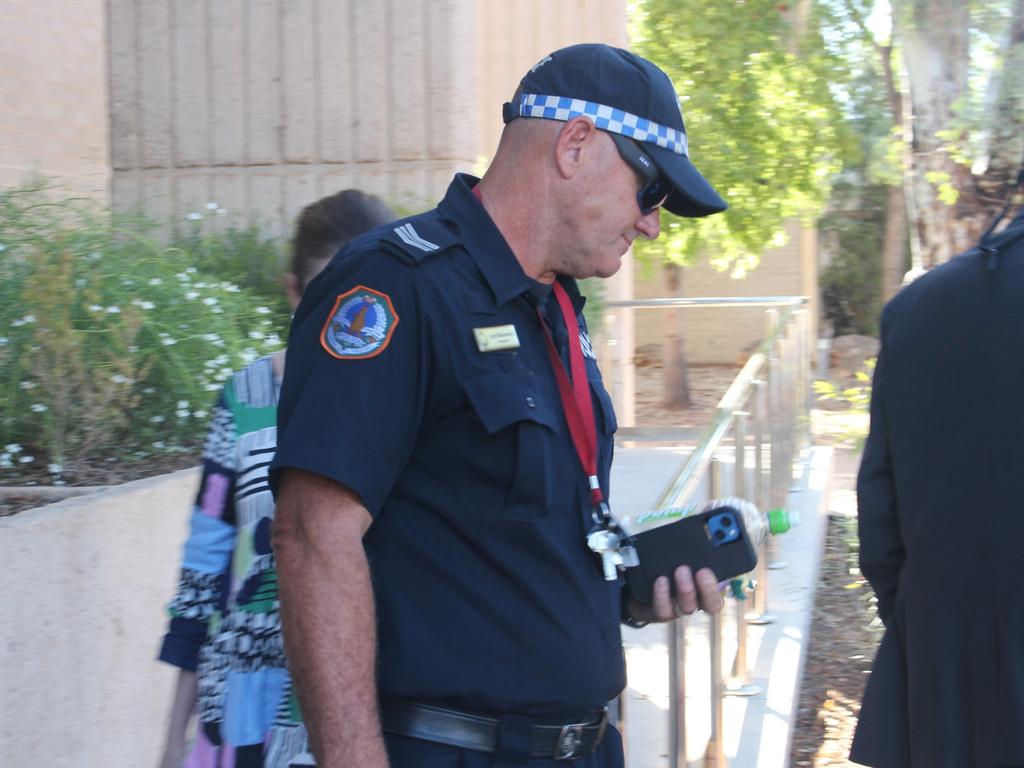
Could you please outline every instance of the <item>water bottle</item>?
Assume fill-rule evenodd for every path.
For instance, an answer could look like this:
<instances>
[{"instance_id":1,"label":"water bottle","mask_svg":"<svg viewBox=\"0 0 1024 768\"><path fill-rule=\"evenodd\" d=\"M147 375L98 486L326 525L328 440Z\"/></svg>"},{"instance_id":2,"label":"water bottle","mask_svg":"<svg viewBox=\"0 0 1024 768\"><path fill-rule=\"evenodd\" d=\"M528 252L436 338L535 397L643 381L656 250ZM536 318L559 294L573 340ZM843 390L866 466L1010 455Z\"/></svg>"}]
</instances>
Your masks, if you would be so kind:
<instances>
[{"instance_id":1,"label":"water bottle","mask_svg":"<svg viewBox=\"0 0 1024 768\"><path fill-rule=\"evenodd\" d=\"M634 521L624 520L623 524L630 533L636 533L677 519L695 514L724 511L729 507L740 514L750 543L756 550L769 535L779 535L791 529L791 518L787 510L780 508L761 512L752 502L734 497L710 500L706 503L659 509L641 514Z\"/></svg>"}]
</instances>

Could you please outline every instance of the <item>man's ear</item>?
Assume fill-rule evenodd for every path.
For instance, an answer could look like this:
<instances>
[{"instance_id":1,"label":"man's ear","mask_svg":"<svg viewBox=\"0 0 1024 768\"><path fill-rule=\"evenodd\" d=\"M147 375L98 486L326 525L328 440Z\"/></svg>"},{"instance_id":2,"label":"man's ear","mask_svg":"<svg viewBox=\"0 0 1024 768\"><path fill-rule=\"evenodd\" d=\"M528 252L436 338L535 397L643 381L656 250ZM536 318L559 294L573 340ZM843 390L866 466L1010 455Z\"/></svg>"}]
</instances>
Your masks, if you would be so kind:
<instances>
[{"instance_id":1,"label":"man's ear","mask_svg":"<svg viewBox=\"0 0 1024 768\"><path fill-rule=\"evenodd\" d=\"M566 122L559 132L555 148L555 162L559 172L564 178L572 178L583 167L587 148L592 145L598 129L588 118L580 116Z\"/></svg>"}]
</instances>

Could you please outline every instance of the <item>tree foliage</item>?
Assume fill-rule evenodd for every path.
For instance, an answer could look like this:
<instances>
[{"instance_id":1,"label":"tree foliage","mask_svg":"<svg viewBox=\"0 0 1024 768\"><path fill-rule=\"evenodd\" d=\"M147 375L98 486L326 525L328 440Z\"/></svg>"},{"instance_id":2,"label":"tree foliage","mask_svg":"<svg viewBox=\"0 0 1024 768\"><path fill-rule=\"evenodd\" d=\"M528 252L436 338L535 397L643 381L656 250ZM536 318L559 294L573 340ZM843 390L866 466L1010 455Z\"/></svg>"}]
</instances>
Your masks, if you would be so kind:
<instances>
[{"instance_id":1,"label":"tree foliage","mask_svg":"<svg viewBox=\"0 0 1024 768\"><path fill-rule=\"evenodd\" d=\"M716 267L742 272L755 267L762 249L784 243L784 222L792 216L815 217L829 193L831 179L849 153L857 151L829 83L839 77L840 63L827 49L813 17L798 30L793 9L774 0L638 0L630 5L631 47L666 70L679 92L695 164L730 204L728 212L701 219L686 220L664 215L662 239L639 247L640 254L661 257L677 263L691 263L704 252Z\"/></svg>"}]
</instances>

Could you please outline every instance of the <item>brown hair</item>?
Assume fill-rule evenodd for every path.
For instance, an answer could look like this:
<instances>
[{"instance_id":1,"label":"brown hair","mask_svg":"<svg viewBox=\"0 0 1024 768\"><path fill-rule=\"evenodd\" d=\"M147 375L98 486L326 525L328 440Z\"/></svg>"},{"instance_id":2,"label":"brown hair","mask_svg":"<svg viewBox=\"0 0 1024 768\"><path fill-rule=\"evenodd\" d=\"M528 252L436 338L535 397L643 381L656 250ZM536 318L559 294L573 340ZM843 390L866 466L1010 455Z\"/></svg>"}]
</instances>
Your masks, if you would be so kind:
<instances>
[{"instance_id":1,"label":"brown hair","mask_svg":"<svg viewBox=\"0 0 1024 768\"><path fill-rule=\"evenodd\" d=\"M314 277L322 262L331 258L352 239L377 226L395 219L395 213L378 197L353 189L346 189L310 204L303 209L297 220L292 246L290 270L296 277L301 289Z\"/></svg>"}]
</instances>

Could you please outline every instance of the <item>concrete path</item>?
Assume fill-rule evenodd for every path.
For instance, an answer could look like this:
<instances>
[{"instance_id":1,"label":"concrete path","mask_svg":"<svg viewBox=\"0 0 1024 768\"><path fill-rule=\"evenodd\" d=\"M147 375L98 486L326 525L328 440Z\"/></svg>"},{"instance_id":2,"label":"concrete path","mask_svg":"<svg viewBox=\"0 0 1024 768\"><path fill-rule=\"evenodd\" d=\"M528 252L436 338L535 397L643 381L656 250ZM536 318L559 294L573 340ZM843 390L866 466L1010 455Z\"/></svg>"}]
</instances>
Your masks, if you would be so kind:
<instances>
[{"instance_id":1,"label":"concrete path","mask_svg":"<svg viewBox=\"0 0 1024 768\"><path fill-rule=\"evenodd\" d=\"M805 453L789 495L789 509L799 516L800 523L785 535L774 539L768 562L785 567L768 571L767 612L775 616L774 624L747 626L749 682L761 689L754 696L726 698L723 707L723 751L726 764L735 768L785 768L789 763L790 730L795 719L818 569L823 550L826 516L824 502L832 458L831 448L815 447ZM624 629L629 681L625 701L628 768L669 768L669 719L668 626L656 625L639 630ZM631 447L618 449L612 475L612 501L617 515L632 515L653 508L666 484L686 459L688 448ZM711 722L709 620L702 613L685 621L686 745L687 766L704 766ZM740 607L730 598L723 613L723 669L729 674L736 651L736 613L753 609L749 601Z\"/></svg>"}]
</instances>

